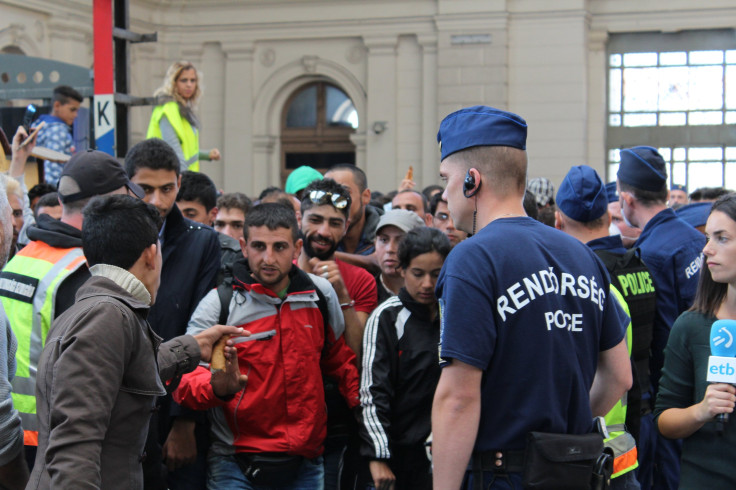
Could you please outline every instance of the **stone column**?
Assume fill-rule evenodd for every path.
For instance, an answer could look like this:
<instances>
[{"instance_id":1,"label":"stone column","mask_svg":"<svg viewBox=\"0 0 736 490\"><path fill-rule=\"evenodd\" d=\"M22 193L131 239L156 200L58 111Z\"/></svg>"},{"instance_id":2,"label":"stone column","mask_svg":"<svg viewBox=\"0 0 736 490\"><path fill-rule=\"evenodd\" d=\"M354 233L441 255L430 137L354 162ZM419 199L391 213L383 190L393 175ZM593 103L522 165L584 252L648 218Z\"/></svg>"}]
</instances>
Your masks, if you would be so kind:
<instances>
[{"instance_id":1,"label":"stone column","mask_svg":"<svg viewBox=\"0 0 736 490\"><path fill-rule=\"evenodd\" d=\"M202 82L204 93L200 105L200 116L202 128L200 134L200 148L206 151L216 147L223 153L225 141L224 137L225 121L225 101L222 95L225 91L225 56L219 43L213 42L203 44L200 69L203 75ZM229 159L225 158L214 162L200 161L200 167L215 183L218 188L224 188L224 166ZM238 161L231 158L229 162L234 163Z\"/></svg>"},{"instance_id":2,"label":"stone column","mask_svg":"<svg viewBox=\"0 0 736 490\"><path fill-rule=\"evenodd\" d=\"M437 110L437 51L437 35L424 35L417 38L421 48L422 62L422 88L421 111L421 187L439 182L439 152L436 137L439 125Z\"/></svg>"},{"instance_id":3,"label":"stone column","mask_svg":"<svg viewBox=\"0 0 736 490\"><path fill-rule=\"evenodd\" d=\"M254 47L253 43L232 42L223 44L222 48L225 54L224 87L224 142L222 150L224 162L223 169L223 183L226 192L241 191L250 196L260 191L268 180L268 164L255 158L252 133L253 129L252 119L253 103L253 61Z\"/></svg>"},{"instance_id":4,"label":"stone column","mask_svg":"<svg viewBox=\"0 0 736 490\"><path fill-rule=\"evenodd\" d=\"M363 38L368 51L367 62L367 103L366 118L367 138L365 170L370 188L386 191L396 188L397 184L394 178L394 167L396 163L396 136L398 131L396 113L396 56L397 36L383 36ZM380 131L380 123L385 123L384 129ZM378 135L374 130L374 124L379 131Z\"/></svg>"}]
</instances>

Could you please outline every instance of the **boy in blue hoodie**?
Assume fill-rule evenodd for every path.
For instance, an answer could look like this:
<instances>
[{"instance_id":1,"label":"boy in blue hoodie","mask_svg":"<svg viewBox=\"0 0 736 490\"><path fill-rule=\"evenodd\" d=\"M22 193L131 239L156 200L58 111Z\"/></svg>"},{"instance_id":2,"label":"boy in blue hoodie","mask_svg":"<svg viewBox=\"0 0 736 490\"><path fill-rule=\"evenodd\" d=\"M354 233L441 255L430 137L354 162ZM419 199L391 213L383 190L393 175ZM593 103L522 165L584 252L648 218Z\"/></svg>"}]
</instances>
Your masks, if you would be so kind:
<instances>
[{"instance_id":1,"label":"boy in blue hoodie","mask_svg":"<svg viewBox=\"0 0 736 490\"><path fill-rule=\"evenodd\" d=\"M45 121L46 125L39 132L36 145L58 151L71 156L74 150L71 128L83 98L79 92L68 86L57 86L53 92L53 103L51 114L41 116L34 125L35 126ZM56 187L60 178L63 165L55 162L44 160L44 177L46 182Z\"/></svg>"}]
</instances>

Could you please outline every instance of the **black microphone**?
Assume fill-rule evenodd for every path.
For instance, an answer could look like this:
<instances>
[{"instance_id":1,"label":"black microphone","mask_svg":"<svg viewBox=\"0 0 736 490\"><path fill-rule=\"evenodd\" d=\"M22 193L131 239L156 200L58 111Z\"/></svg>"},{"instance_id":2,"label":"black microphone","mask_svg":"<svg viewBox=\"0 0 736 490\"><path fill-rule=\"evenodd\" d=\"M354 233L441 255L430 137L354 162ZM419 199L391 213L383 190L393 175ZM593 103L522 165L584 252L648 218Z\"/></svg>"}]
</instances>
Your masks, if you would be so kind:
<instances>
[{"instance_id":1,"label":"black microphone","mask_svg":"<svg viewBox=\"0 0 736 490\"><path fill-rule=\"evenodd\" d=\"M736 342L734 338L736 335L736 320L718 320L713 323L710 336L711 350L708 365L707 381L713 383L728 383L736 386ZM721 413L716 416L716 432L720 435L724 433L725 425L729 419L729 413Z\"/></svg>"}]
</instances>

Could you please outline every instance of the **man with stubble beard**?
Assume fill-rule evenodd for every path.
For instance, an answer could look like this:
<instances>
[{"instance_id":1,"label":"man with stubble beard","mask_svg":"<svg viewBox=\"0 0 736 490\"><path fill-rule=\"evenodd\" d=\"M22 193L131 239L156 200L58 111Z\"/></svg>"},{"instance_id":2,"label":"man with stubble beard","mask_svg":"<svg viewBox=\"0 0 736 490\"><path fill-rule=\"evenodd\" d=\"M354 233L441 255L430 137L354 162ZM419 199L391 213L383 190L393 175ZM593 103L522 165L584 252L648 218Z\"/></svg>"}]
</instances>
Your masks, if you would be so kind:
<instances>
[{"instance_id":1,"label":"man with stubble beard","mask_svg":"<svg viewBox=\"0 0 736 490\"><path fill-rule=\"evenodd\" d=\"M297 262L300 269L325 278L330 282L338 297L345 321L345 341L360 360L363 331L368 317L377 305L377 292L375 280L366 270L335 258L336 248L348 230L351 205L350 190L331 179L326 178L311 183L305 190L301 205L301 232L303 246ZM325 442L325 488L337 488L340 461L350 438L357 438L357 426L346 403L340 397L335 380L325 377L325 395L328 408L327 438ZM342 473L351 473L349 468Z\"/></svg>"}]
</instances>

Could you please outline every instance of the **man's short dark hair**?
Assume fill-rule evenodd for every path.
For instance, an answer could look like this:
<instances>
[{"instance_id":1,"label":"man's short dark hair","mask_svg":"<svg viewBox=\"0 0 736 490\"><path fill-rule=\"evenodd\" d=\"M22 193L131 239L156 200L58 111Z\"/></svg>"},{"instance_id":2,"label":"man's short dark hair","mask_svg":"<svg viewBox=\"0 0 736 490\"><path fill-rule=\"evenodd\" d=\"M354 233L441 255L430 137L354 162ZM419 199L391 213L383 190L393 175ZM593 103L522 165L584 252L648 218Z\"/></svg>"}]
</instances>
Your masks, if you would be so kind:
<instances>
[{"instance_id":1,"label":"man's short dark hair","mask_svg":"<svg viewBox=\"0 0 736 490\"><path fill-rule=\"evenodd\" d=\"M341 209L334 207L345 216L346 220L349 218L349 213L352 202L349 189L330 178L325 178L320 180L316 180L309 184L304 190L304 197L301 202L301 211L302 215L311 208L318 205L311 200L309 194L313 191L321 191L335 195L340 195L346 198L346 206ZM331 201L324 203L332 205Z\"/></svg>"},{"instance_id":2,"label":"man's short dark hair","mask_svg":"<svg viewBox=\"0 0 736 490\"><path fill-rule=\"evenodd\" d=\"M443 203L448 204L446 200L442 199L442 193L438 193L434 195L433 195L430 200L430 215L435 216L437 209L438 206L440 202L445 202Z\"/></svg>"},{"instance_id":3,"label":"man's short dark hair","mask_svg":"<svg viewBox=\"0 0 736 490\"><path fill-rule=\"evenodd\" d=\"M644 207L650 207L657 204L662 204L666 203L669 194L667 184L666 182L663 183L661 189L654 191L640 189L632 185L619 180L619 190L631 193Z\"/></svg>"},{"instance_id":4,"label":"man's short dark hair","mask_svg":"<svg viewBox=\"0 0 736 490\"><path fill-rule=\"evenodd\" d=\"M434 214L430 210L430 205L427 197L422 193L418 191L411 189L403 189L405 190L398 191L394 197L403 193L413 193L417 195L421 198L423 206L423 213L429 213Z\"/></svg>"},{"instance_id":5,"label":"man's short dark hair","mask_svg":"<svg viewBox=\"0 0 736 490\"><path fill-rule=\"evenodd\" d=\"M158 242L158 234L162 221L158 210L153 206L135 197L121 194L93 197L83 211L84 217L82 229L82 241L84 254L89 265L108 264L128 270L133 266L147 247Z\"/></svg>"},{"instance_id":6,"label":"man's short dark hair","mask_svg":"<svg viewBox=\"0 0 736 490\"><path fill-rule=\"evenodd\" d=\"M28 192L28 197L31 202L35 199L43 196L50 193L56 193L57 189L56 187L46 182L42 182L33 186Z\"/></svg>"},{"instance_id":7,"label":"man's short dark hair","mask_svg":"<svg viewBox=\"0 0 736 490\"><path fill-rule=\"evenodd\" d=\"M238 192L224 194L216 200L218 209L240 209L246 217L252 206L252 202L245 194Z\"/></svg>"},{"instance_id":8,"label":"man's short dark hair","mask_svg":"<svg viewBox=\"0 0 736 490\"><path fill-rule=\"evenodd\" d=\"M204 206L207 213L215 207L217 199L217 190L215 185L211 179L206 175L202 173L190 171L184 171L181 175L181 182L177 196L175 201L193 201L198 202Z\"/></svg>"},{"instance_id":9,"label":"man's short dark hair","mask_svg":"<svg viewBox=\"0 0 736 490\"><path fill-rule=\"evenodd\" d=\"M441 194L445 189L440 185L432 184L425 187L421 192L427 199L431 201L432 197L438 193Z\"/></svg>"},{"instance_id":10,"label":"man's short dark hair","mask_svg":"<svg viewBox=\"0 0 736 490\"><path fill-rule=\"evenodd\" d=\"M58 193L53 192L42 195L39 199L36 205L36 209L34 211L34 217L37 218L38 216L38 210L42 207L56 207L61 205L59 199Z\"/></svg>"},{"instance_id":11,"label":"man's short dark hair","mask_svg":"<svg viewBox=\"0 0 736 490\"><path fill-rule=\"evenodd\" d=\"M262 190L258 196L258 201L261 201L267 197L274 195L278 195L282 194L286 195L285 191L277 187L273 186L270 186Z\"/></svg>"},{"instance_id":12,"label":"man's short dark hair","mask_svg":"<svg viewBox=\"0 0 736 490\"><path fill-rule=\"evenodd\" d=\"M335 171L341 171L345 170L351 172L353 175L353 179L356 186L357 186L360 193L364 191L368 188L366 175L364 171L355 165L346 163L338 164L330 167L327 173Z\"/></svg>"},{"instance_id":13,"label":"man's short dark hair","mask_svg":"<svg viewBox=\"0 0 736 490\"><path fill-rule=\"evenodd\" d=\"M523 202L523 206L525 211L528 216L538 221L539 209L536 202L536 199L533 193L527 189L524 196Z\"/></svg>"},{"instance_id":14,"label":"man's short dark hair","mask_svg":"<svg viewBox=\"0 0 736 490\"><path fill-rule=\"evenodd\" d=\"M298 239L299 231L295 213L293 207L278 203L265 203L254 206L247 215L245 220L243 232L246 243L249 237L249 228L266 226L270 230L275 230L279 228L285 228L291 231L292 237L294 244Z\"/></svg>"},{"instance_id":15,"label":"man's short dark hair","mask_svg":"<svg viewBox=\"0 0 736 490\"><path fill-rule=\"evenodd\" d=\"M58 102L62 105L68 104L70 100L74 100L80 103L83 101L83 97L78 91L73 88L69 86L61 85L63 86L57 86L53 91L52 103Z\"/></svg>"},{"instance_id":16,"label":"man's short dark hair","mask_svg":"<svg viewBox=\"0 0 736 490\"><path fill-rule=\"evenodd\" d=\"M690 200L695 202L700 201L714 201L724 195L733 192L723 187L701 187L692 192L689 196Z\"/></svg>"},{"instance_id":17,"label":"man's short dark hair","mask_svg":"<svg viewBox=\"0 0 736 490\"><path fill-rule=\"evenodd\" d=\"M140 142L129 149L125 159L125 169L129 179L133 177L139 168L147 168L153 170L160 170L175 171L177 178L180 174L180 166L178 158L174 150L167 143L160 139L156 138L151 138Z\"/></svg>"}]
</instances>

